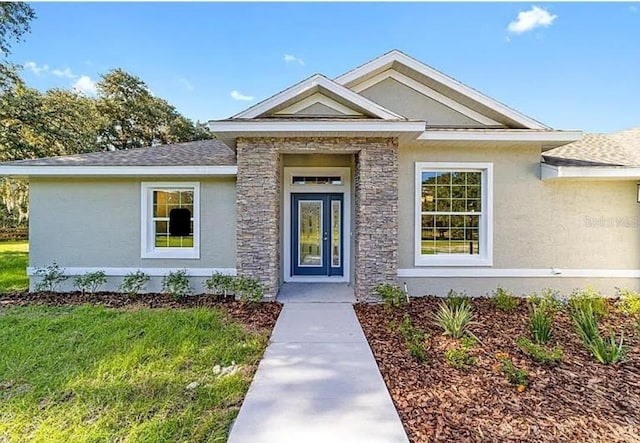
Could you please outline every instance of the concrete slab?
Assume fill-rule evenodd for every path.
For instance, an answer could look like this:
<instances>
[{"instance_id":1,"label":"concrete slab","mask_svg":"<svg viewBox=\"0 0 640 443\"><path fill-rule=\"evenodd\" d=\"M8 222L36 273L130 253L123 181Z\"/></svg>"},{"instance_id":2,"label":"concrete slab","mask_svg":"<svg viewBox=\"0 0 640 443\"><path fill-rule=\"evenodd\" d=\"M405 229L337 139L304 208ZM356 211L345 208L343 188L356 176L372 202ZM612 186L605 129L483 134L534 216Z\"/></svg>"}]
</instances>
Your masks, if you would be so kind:
<instances>
[{"instance_id":1,"label":"concrete slab","mask_svg":"<svg viewBox=\"0 0 640 443\"><path fill-rule=\"evenodd\" d=\"M230 434L229 443L346 442L365 442L370 443L409 442L351 305L346 303L329 304L313 303L287 303L284 307L272 336L272 342L268 347Z\"/></svg>"},{"instance_id":2,"label":"concrete slab","mask_svg":"<svg viewBox=\"0 0 640 443\"><path fill-rule=\"evenodd\" d=\"M276 299L283 303L356 303L353 288L346 283L295 283L289 282L282 285Z\"/></svg>"}]
</instances>

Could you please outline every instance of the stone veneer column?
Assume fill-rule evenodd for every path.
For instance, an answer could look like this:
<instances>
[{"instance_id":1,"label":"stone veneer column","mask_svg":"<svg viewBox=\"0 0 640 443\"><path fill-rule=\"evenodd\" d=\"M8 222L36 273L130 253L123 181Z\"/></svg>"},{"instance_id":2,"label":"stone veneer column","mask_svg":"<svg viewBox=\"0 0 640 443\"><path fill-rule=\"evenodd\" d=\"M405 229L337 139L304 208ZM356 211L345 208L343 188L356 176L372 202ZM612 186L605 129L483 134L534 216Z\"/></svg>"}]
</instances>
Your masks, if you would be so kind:
<instances>
[{"instance_id":1,"label":"stone veneer column","mask_svg":"<svg viewBox=\"0 0 640 443\"><path fill-rule=\"evenodd\" d=\"M398 245L398 157L397 139L388 139L383 142L372 143L359 151L356 162L355 193L355 293L358 300L373 298L373 288L379 283L395 283L397 279Z\"/></svg>"},{"instance_id":2,"label":"stone veneer column","mask_svg":"<svg viewBox=\"0 0 640 443\"><path fill-rule=\"evenodd\" d=\"M356 154L355 194L352 198L355 206L355 218L354 223L355 241L354 255L355 269L354 293L359 300L371 298L375 284L383 282L397 282L398 212L398 165L397 140L393 138L326 138L300 137L296 138L238 138L237 143L237 268L239 274L257 278L267 287L267 296L275 296L279 287L281 259L280 229L281 175L281 153L294 154Z\"/></svg>"},{"instance_id":3,"label":"stone veneer column","mask_svg":"<svg viewBox=\"0 0 640 443\"><path fill-rule=\"evenodd\" d=\"M279 151L268 144L256 143L255 139L249 142L243 139L237 139L237 163L238 167L237 180L237 274L259 279L266 286L266 297L275 297L279 288L280 242L280 157Z\"/></svg>"}]
</instances>

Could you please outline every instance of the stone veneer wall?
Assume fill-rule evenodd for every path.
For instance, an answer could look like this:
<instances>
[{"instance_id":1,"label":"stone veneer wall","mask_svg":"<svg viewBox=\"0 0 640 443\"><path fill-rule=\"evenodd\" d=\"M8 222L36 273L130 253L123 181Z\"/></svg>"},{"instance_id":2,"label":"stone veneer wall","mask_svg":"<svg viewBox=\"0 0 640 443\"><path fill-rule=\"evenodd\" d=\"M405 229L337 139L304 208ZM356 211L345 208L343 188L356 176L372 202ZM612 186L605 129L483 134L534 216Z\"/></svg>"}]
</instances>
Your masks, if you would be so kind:
<instances>
[{"instance_id":1,"label":"stone veneer wall","mask_svg":"<svg viewBox=\"0 0 640 443\"><path fill-rule=\"evenodd\" d=\"M306 154L311 153L356 154L355 189L355 247L354 253L355 269L354 293L359 300L371 297L373 287L380 282L393 282L397 281L398 205L398 147L396 138L238 138L237 143L237 273L260 279L267 288L267 296L275 296L280 285L279 276L281 249L280 240L281 164L282 154Z\"/></svg>"}]
</instances>

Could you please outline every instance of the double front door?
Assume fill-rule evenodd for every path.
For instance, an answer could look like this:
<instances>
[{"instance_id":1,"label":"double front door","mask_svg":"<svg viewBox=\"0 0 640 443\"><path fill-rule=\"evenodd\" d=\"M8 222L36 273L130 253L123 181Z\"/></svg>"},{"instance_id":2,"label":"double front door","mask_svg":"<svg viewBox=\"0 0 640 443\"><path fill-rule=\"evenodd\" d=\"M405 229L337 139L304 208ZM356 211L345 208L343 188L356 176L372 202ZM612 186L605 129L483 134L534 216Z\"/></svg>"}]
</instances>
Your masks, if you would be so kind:
<instances>
[{"instance_id":1,"label":"double front door","mask_svg":"<svg viewBox=\"0 0 640 443\"><path fill-rule=\"evenodd\" d=\"M308 276L343 276L343 193L291 193L292 218L291 223L292 229L291 250L292 264L291 268L293 275Z\"/></svg>"}]
</instances>

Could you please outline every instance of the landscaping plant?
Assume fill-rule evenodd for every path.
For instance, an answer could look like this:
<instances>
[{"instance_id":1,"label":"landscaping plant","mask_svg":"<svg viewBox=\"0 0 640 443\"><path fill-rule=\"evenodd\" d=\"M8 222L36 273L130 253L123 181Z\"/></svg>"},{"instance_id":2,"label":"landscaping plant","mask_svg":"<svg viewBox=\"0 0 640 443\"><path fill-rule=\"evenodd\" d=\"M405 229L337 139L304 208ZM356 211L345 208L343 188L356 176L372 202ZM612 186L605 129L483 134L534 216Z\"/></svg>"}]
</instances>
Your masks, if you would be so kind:
<instances>
[{"instance_id":1,"label":"landscaping plant","mask_svg":"<svg viewBox=\"0 0 640 443\"><path fill-rule=\"evenodd\" d=\"M74 279L74 285L77 289L81 291L83 295L86 293L93 294L98 291L98 290L102 285L106 284L107 280L106 275L104 271L98 271L94 272L88 272L83 275L76 276Z\"/></svg>"},{"instance_id":2,"label":"landscaping plant","mask_svg":"<svg viewBox=\"0 0 640 443\"><path fill-rule=\"evenodd\" d=\"M232 286L236 299L242 302L258 302L262 300L265 290L260 281L254 278L242 276L236 276Z\"/></svg>"},{"instance_id":3,"label":"landscaping plant","mask_svg":"<svg viewBox=\"0 0 640 443\"><path fill-rule=\"evenodd\" d=\"M527 300L531 305L542 309L551 314L554 314L563 310L564 308L564 304L562 300L558 291L547 288L542 290L540 295L534 293L529 296Z\"/></svg>"},{"instance_id":4,"label":"landscaping plant","mask_svg":"<svg viewBox=\"0 0 640 443\"><path fill-rule=\"evenodd\" d=\"M397 286L387 283L379 284L374 287L374 291L377 293L387 309L390 310L394 308L397 308L407 303L408 303L408 294L404 290Z\"/></svg>"},{"instance_id":5,"label":"landscaping plant","mask_svg":"<svg viewBox=\"0 0 640 443\"><path fill-rule=\"evenodd\" d=\"M461 338L466 335L473 335L468 328L473 324L473 315L471 306L468 302L459 304L455 307L451 307L446 300L440 303L438 311L435 315L434 322L435 324L443 329L445 335L449 335L453 338Z\"/></svg>"},{"instance_id":6,"label":"landscaping plant","mask_svg":"<svg viewBox=\"0 0 640 443\"><path fill-rule=\"evenodd\" d=\"M163 291L170 294L174 299L180 300L193 293L193 289L188 278L186 269L176 270L178 271L169 272L162 280L162 287Z\"/></svg>"},{"instance_id":7,"label":"landscaping plant","mask_svg":"<svg viewBox=\"0 0 640 443\"><path fill-rule=\"evenodd\" d=\"M508 291L502 287L498 286L496 290L493 292L491 300L494 306L501 311L508 312L513 311L517 307L519 303L519 299L515 297Z\"/></svg>"},{"instance_id":8,"label":"landscaping plant","mask_svg":"<svg viewBox=\"0 0 640 443\"><path fill-rule=\"evenodd\" d=\"M40 281L35 286L35 290L38 291L55 292L62 283L68 279L64 272L64 268L62 268L54 261L53 264L49 266L36 268L34 275L41 277Z\"/></svg>"},{"instance_id":9,"label":"landscaping plant","mask_svg":"<svg viewBox=\"0 0 640 443\"><path fill-rule=\"evenodd\" d=\"M607 302L599 292L589 287L585 289L575 289L571 294L568 301L569 307L573 312L583 310L588 306L596 317L601 318L607 315L608 311L608 306Z\"/></svg>"},{"instance_id":10,"label":"landscaping plant","mask_svg":"<svg viewBox=\"0 0 640 443\"><path fill-rule=\"evenodd\" d=\"M522 352L540 363L548 365L556 364L563 359L563 350L561 345L555 345L552 349L548 349L541 344L533 342L525 337L520 337L517 341L518 346Z\"/></svg>"},{"instance_id":11,"label":"landscaping plant","mask_svg":"<svg viewBox=\"0 0 640 443\"><path fill-rule=\"evenodd\" d=\"M413 325L412 321L408 314L405 314L402 321L398 327L398 330L404 338L405 344L412 358L421 363L426 361L428 357L426 352L425 343L428 337L426 333L421 329Z\"/></svg>"},{"instance_id":12,"label":"landscaping plant","mask_svg":"<svg viewBox=\"0 0 640 443\"><path fill-rule=\"evenodd\" d=\"M145 289L146 285L150 279L149 275L140 270L137 270L126 275L123 280L119 287L119 291L125 292L131 296L137 295Z\"/></svg>"},{"instance_id":13,"label":"landscaping plant","mask_svg":"<svg viewBox=\"0 0 640 443\"><path fill-rule=\"evenodd\" d=\"M466 336L462 338L460 347L449 349L445 352L445 359L449 365L456 369L463 370L467 369L477 363L477 359L468 352L477 342L473 337Z\"/></svg>"},{"instance_id":14,"label":"landscaping plant","mask_svg":"<svg viewBox=\"0 0 640 443\"><path fill-rule=\"evenodd\" d=\"M230 275L223 274L218 272L212 274L212 276L204 281L204 286L206 290L210 293L217 295L221 295L225 297L233 293L234 289L234 277Z\"/></svg>"},{"instance_id":15,"label":"landscaping plant","mask_svg":"<svg viewBox=\"0 0 640 443\"><path fill-rule=\"evenodd\" d=\"M518 368L513 362L507 353L499 352L495 354L499 364L498 369L505 375L507 379L512 385L516 385L519 392L521 392L525 390L529 383L529 376L528 371L524 368Z\"/></svg>"},{"instance_id":16,"label":"landscaping plant","mask_svg":"<svg viewBox=\"0 0 640 443\"><path fill-rule=\"evenodd\" d=\"M449 290L445 301L448 306L453 309L463 305L470 306L469 299L465 291L458 292L454 290Z\"/></svg>"},{"instance_id":17,"label":"landscaping plant","mask_svg":"<svg viewBox=\"0 0 640 443\"><path fill-rule=\"evenodd\" d=\"M547 343L551 338L553 318L553 314L547 311L544 307L532 305L530 310L529 319L529 328L534 341L539 344Z\"/></svg>"},{"instance_id":18,"label":"landscaping plant","mask_svg":"<svg viewBox=\"0 0 640 443\"><path fill-rule=\"evenodd\" d=\"M618 310L623 313L635 317L640 317L640 294L636 292L626 289L616 288L618 298L619 298L617 305Z\"/></svg>"},{"instance_id":19,"label":"landscaping plant","mask_svg":"<svg viewBox=\"0 0 640 443\"><path fill-rule=\"evenodd\" d=\"M615 335L612 331L607 339L603 339L600 333L597 316L593 311L592 305L588 303L583 303L572 309L571 315L575 325L577 332L586 348L596 360L603 364L619 363L623 358L625 353L623 346L623 338L622 335L619 342L616 341Z\"/></svg>"}]
</instances>

